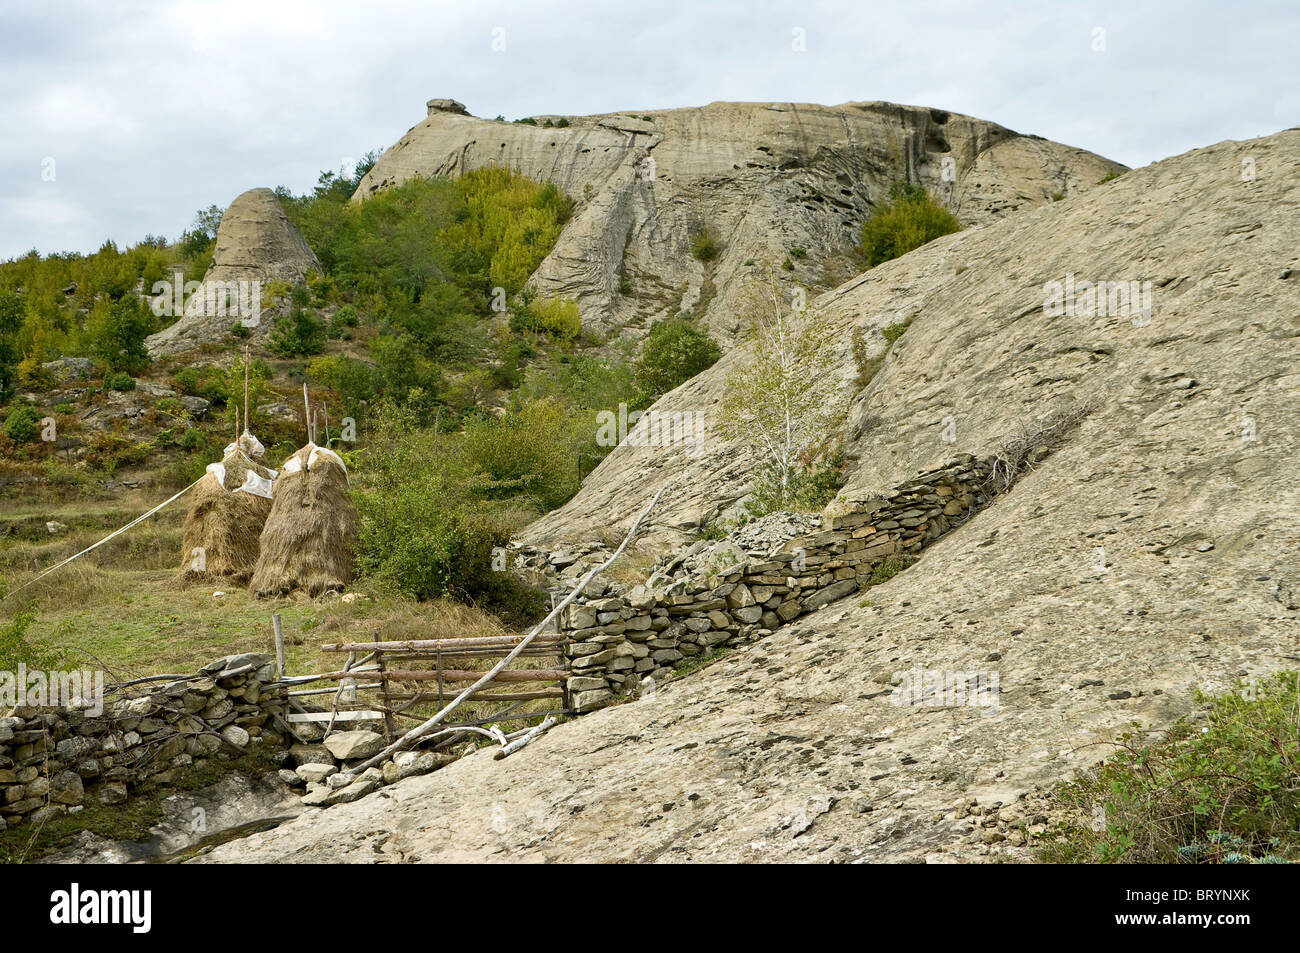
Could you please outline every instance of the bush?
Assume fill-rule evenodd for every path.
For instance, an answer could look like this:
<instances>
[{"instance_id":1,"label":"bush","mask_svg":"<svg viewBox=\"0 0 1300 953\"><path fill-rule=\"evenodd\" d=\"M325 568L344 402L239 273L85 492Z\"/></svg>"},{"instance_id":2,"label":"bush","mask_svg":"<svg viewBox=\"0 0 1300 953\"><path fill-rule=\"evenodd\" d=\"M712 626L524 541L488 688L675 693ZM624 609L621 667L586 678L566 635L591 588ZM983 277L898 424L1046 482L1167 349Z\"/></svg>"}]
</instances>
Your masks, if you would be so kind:
<instances>
[{"instance_id":1,"label":"bush","mask_svg":"<svg viewBox=\"0 0 1300 953\"><path fill-rule=\"evenodd\" d=\"M92 308L88 323L91 352L102 360L110 371L123 371L133 374L144 373L151 361L143 340L151 332L152 316L141 302L133 297L124 297L115 302L98 301Z\"/></svg>"},{"instance_id":2,"label":"bush","mask_svg":"<svg viewBox=\"0 0 1300 953\"><path fill-rule=\"evenodd\" d=\"M720 247L706 225L691 238L690 245L691 254L700 261L707 262L715 259L720 251Z\"/></svg>"},{"instance_id":3,"label":"bush","mask_svg":"<svg viewBox=\"0 0 1300 953\"><path fill-rule=\"evenodd\" d=\"M658 322L653 325L634 364L634 375L642 400L652 400L685 382L713 365L721 357L721 349L712 338L689 321L679 318Z\"/></svg>"},{"instance_id":4,"label":"bush","mask_svg":"<svg viewBox=\"0 0 1300 953\"><path fill-rule=\"evenodd\" d=\"M558 401L538 400L502 417L477 421L467 426L464 437L464 449L473 473L469 488L475 496L487 500L512 499L547 511L566 502L577 489L576 446L578 441L573 420Z\"/></svg>"},{"instance_id":5,"label":"bush","mask_svg":"<svg viewBox=\"0 0 1300 953\"><path fill-rule=\"evenodd\" d=\"M104 383L106 388L111 390L123 392L135 391L136 387L136 381L129 373L123 372L119 372L106 375Z\"/></svg>"},{"instance_id":6,"label":"bush","mask_svg":"<svg viewBox=\"0 0 1300 953\"><path fill-rule=\"evenodd\" d=\"M879 208L862 226L860 252L869 268L898 257L934 239L961 230L959 220L921 186L895 183L890 192L890 201Z\"/></svg>"},{"instance_id":7,"label":"bush","mask_svg":"<svg viewBox=\"0 0 1300 953\"><path fill-rule=\"evenodd\" d=\"M576 302L570 299L556 298L529 301L519 305L512 314L511 327L517 331L535 331L546 335L561 344L571 344L581 332L582 328L579 308Z\"/></svg>"},{"instance_id":8,"label":"bush","mask_svg":"<svg viewBox=\"0 0 1300 953\"><path fill-rule=\"evenodd\" d=\"M225 404L229 396L229 389L225 374L222 370L214 366L209 365L199 368L186 367L172 376L176 386L183 394L202 397L215 404Z\"/></svg>"},{"instance_id":9,"label":"bush","mask_svg":"<svg viewBox=\"0 0 1300 953\"><path fill-rule=\"evenodd\" d=\"M27 443L35 439L40 429L40 416L36 409L30 405L25 403L14 406L9 413L4 424L4 433L17 444Z\"/></svg>"},{"instance_id":10,"label":"bush","mask_svg":"<svg viewBox=\"0 0 1300 953\"><path fill-rule=\"evenodd\" d=\"M52 373L43 367L37 356L31 355L17 364L17 378L19 386L29 391L44 392L51 390L57 385Z\"/></svg>"},{"instance_id":11,"label":"bush","mask_svg":"<svg viewBox=\"0 0 1300 953\"><path fill-rule=\"evenodd\" d=\"M268 340L268 348L276 355L285 358L303 355L319 354L324 348L326 338L325 327L315 312L306 308L295 306L286 317L277 318ZM295 292L301 289L295 288Z\"/></svg>"},{"instance_id":12,"label":"bush","mask_svg":"<svg viewBox=\"0 0 1300 953\"><path fill-rule=\"evenodd\" d=\"M1197 701L1210 705L1202 720L1194 716L1180 720L1158 740L1136 724L1116 742L1118 753L1054 793L1055 802L1072 817L1072 822L1058 826L1044 851L1044 859L1056 862L1151 863L1243 863L1300 862L1300 712L1296 672L1284 672L1210 699L1198 692Z\"/></svg>"}]
</instances>

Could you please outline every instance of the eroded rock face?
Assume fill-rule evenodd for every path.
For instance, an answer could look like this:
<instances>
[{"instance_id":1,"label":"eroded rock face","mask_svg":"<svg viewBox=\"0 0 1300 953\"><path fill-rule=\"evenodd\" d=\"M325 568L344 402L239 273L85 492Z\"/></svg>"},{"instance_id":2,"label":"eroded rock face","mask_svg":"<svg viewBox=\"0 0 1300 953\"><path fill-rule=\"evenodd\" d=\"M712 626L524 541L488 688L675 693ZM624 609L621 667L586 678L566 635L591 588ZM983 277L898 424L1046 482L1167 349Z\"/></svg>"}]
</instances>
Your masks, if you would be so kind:
<instances>
[{"instance_id":1,"label":"eroded rock face","mask_svg":"<svg viewBox=\"0 0 1300 953\"><path fill-rule=\"evenodd\" d=\"M269 314L252 317L251 306L256 295L258 308L267 313L271 306L266 293L271 282L302 283L309 271L322 272L322 266L295 226L290 222L273 190L258 187L237 196L223 215L218 230L212 265L204 277L201 288L186 300L183 318L145 340L152 357L176 354L206 342L220 340L237 323L243 323L255 335L264 334L270 325Z\"/></svg>"},{"instance_id":2,"label":"eroded rock face","mask_svg":"<svg viewBox=\"0 0 1300 953\"><path fill-rule=\"evenodd\" d=\"M976 450L1055 408L1094 399L1097 408L1058 450L1004 496L928 548L917 564L864 594L840 600L648 697L561 725L502 762L480 752L437 772L213 851L221 861L873 861L977 859L996 853L1030 856L1016 823L1035 829L1036 788L1053 784L1112 751L1106 744L1132 721L1163 727L1194 708L1194 691L1226 692L1241 678L1293 666L1300 596L1293 556L1300 544L1296 346L1300 331L1295 212L1300 195L1300 129L1265 138L1219 144L1132 172L1090 194L940 241L872 271L821 300L829 333L845 340L854 324L874 329L903 310L916 316L884 370L857 396L851 411L852 488L888 485L956 449ZM712 480L732 452L719 446L703 463L616 454L551 529L631 512L674 470L682 488L669 502L670 520L718 502L726 482ZM1154 299L1149 325L1122 316L1044 315L1042 286L1070 274L1093 281L1152 280ZM997 676L997 705L914 705L894 684L914 672ZM714 394L723 367L669 395L673 403ZM1242 158L1254 158L1257 179L1241 181ZM941 436L946 416L955 419L955 447Z\"/></svg>"},{"instance_id":3,"label":"eroded rock face","mask_svg":"<svg viewBox=\"0 0 1300 953\"><path fill-rule=\"evenodd\" d=\"M1088 194L1017 215L1008 221L942 238L895 261L886 262L810 303L834 345L835 359L821 374L820 386L850 398L844 428L849 467L846 494L885 489L959 450L982 455L1015 427L1090 399L1099 399L1106 443L1121 453L1176 432L1205 454L1212 434L1240 433L1243 414L1282 416L1297 387L1286 356L1300 299L1300 281L1278 276L1295 265L1295 215L1286 207L1295 187L1285 173L1300 164L1300 132L1290 130L1259 140L1220 143L1125 174ZM663 414L703 412L704 437L691 445L619 446L589 475L574 500L530 526L522 541L551 548L624 529L665 482L672 482L650 521L649 545L658 550L681 543L744 497L753 466L740 445L719 435L716 416L729 373L750 358L742 347L660 400L652 410ZM1144 327L1124 316L1045 315L1045 287L1070 275L1080 282L1151 282L1152 317ZM911 318L912 323L867 388L857 389L852 337L859 328L875 356L886 347L879 329ZM1240 159L1248 154L1278 171L1243 183ZM1208 432L1192 431L1197 414L1215 418ZM1257 383L1271 375L1282 382L1276 388Z\"/></svg>"},{"instance_id":4,"label":"eroded rock face","mask_svg":"<svg viewBox=\"0 0 1300 953\"><path fill-rule=\"evenodd\" d=\"M577 202L574 218L531 282L541 293L577 298L586 326L603 331L646 329L652 321L686 311L698 315L726 343L737 333L735 290L753 261L780 265L787 257L802 282L827 288L853 273L847 252L857 243L859 226L897 179L923 183L942 196L967 224L984 224L1010 212L1093 187L1116 164L1076 148L1022 136L993 123L941 111L871 101L829 106L787 103L715 103L699 108L565 118L568 127L544 126L562 117L537 117L538 126L471 118L455 100L431 100L428 117L389 148L360 183L354 201L416 176L455 175L487 165L508 165L535 179L552 180ZM721 244L721 254L709 263L691 256L690 239L706 226Z\"/></svg>"}]
</instances>

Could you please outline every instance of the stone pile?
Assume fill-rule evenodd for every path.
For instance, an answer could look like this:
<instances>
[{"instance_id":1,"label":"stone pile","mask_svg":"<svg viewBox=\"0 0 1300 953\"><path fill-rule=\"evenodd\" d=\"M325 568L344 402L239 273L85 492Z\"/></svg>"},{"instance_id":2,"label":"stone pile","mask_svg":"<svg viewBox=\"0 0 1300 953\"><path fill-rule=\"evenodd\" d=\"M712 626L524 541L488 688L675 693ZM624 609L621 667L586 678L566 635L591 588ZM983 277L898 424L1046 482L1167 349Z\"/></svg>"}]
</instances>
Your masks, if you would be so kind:
<instances>
[{"instance_id":1,"label":"stone pile","mask_svg":"<svg viewBox=\"0 0 1300 953\"><path fill-rule=\"evenodd\" d=\"M192 677L148 686L140 695L105 703L104 713L95 716L80 708L18 706L0 718L0 829L28 820L38 822L63 814L79 812L88 801L112 806L126 802L133 788L140 784L165 785L212 760L235 756L258 747L280 747L285 737L276 726L285 706L283 688L277 683L273 658L247 653L214 660Z\"/></svg>"},{"instance_id":2,"label":"stone pile","mask_svg":"<svg viewBox=\"0 0 1300 953\"><path fill-rule=\"evenodd\" d=\"M587 594L564 611L559 628L568 634L571 704L579 710L591 709L622 696L638 694L643 678L661 681L687 660L720 647L745 643L859 589L887 559L907 559L963 521L990 499L991 462L963 455L876 498L848 501L848 511L833 518L829 528L820 528L821 517L786 514L740 529L717 543L700 542L658 566L644 584L623 592L605 583L599 595Z\"/></svg>"},{"instance_id":3,"label":"stone pile","mask_svg":"<svg viewBox=\"0 0 1300 953\"><path fill-rule=\"evenodd\" d=\"M368 769L350 780L349 771L385 748L388 743L378 730L379 723L353 722L346 728L326 734L324 725L309 723L295 726L299 740L286 750L275 754L273 758L280 767L279 777L292 787L306 790L301 799L308 806L324 807L356 800L387 784L412 776L436 770L456 759L460 754L414 750L399 752L379 766Z\"/></svg>"}]
</instances>

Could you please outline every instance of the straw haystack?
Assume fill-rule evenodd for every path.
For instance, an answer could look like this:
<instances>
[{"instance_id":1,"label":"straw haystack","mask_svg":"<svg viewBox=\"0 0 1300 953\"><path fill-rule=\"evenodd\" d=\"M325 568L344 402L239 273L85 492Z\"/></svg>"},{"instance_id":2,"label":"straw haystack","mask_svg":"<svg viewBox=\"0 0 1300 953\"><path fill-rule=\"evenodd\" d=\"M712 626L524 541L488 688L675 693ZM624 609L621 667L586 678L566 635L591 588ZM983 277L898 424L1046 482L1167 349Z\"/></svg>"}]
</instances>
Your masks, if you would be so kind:
<instances>
[{"instance_id":1,"label":"straw haystack","mask_svg":"<svg viewBox=\"0 0 1300 953\"><path fill-rule=\"evenodd\" d=\"M183 529L182 563L178 579L186 584L224 579L243 585L251 577L259 552L259 538L272 507L271 490L275 473L255 460L262 453L262 446L247 432L228 447L221 462L210 465L194 489Z\"/></svg>"},{"instance_id":2,"label":"straw haystack","mask_svg":"<svg viewBox=\"0 0 1300 953\"><path fill-rule=\"evenodd\" d=\"M300 591L312 597L343 589L352 579L357 516L348 494L348 474L342 459L334 452L310 442L287 459L277 481L271 510L260 538L260 552L250 585L251 592L258 598L283 596Z\"/></svg>"}]
</instances>

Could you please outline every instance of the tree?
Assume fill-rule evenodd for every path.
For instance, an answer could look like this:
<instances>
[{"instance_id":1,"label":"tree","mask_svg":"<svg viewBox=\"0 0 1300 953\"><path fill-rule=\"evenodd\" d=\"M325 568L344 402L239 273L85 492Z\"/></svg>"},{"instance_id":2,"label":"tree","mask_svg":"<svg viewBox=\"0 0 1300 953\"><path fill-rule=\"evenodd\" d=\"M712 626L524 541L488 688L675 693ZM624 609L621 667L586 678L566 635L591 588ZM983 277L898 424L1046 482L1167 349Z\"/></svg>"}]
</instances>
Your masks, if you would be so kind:
<instances>
[{"instance_id":1,"label":"tree","mask_svg":"<svg viewBox=\"0 0 1300 953\"><path fill-rule=\"evenodd\" d=\"M721 350L715 341L706 333L687 320L676 318L655 323L646 338L634 366L636 380L643 401L650 402L712 366L721 357Z\"/></svg>"},{"instance_id":2,"label":"tree","mask_svg":"<svg viewBox=\"0 0 1300 953\"><path fill-rule=\"evenodd\" d=\"M790 305L771 269L764 269L756 278L742 312L750 327L749 355L735 362L727 380L721 409L720 432L728 438L745 442L760 462L759 479L771 483L769 495L779 507L791 504L803 474L840 415L841 394L825 392L826 367L832 363L828 339L814 314Z\"/></svg>"},{"instance_id":3,"label":"tree","mask_svg":"<svg viewBox=\"0 0 1300 953\"><path fill-rule=\"evenodd\" d=\"M137 376L147 369L151 360L143 341L151 331L151 316L146 306L132 295L110 303L104 299L95 303L90 316L90 343L92 352L103 361L109 371L124 371Z\"/></svg>"},{"instance_id":4,"label":"tree","mask_svg":"<svg viewBox=\"0 0 1300 953\"><path fill-rule=\"evenodd\" d=\"M24 325L26 309L23 295L16 292L0 292L0 400L5 399L12 390L16 376L16 366L21 357L18 341L18 336Z\"/></svg>"}]
</instances>

